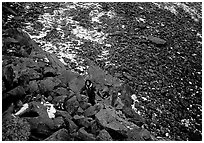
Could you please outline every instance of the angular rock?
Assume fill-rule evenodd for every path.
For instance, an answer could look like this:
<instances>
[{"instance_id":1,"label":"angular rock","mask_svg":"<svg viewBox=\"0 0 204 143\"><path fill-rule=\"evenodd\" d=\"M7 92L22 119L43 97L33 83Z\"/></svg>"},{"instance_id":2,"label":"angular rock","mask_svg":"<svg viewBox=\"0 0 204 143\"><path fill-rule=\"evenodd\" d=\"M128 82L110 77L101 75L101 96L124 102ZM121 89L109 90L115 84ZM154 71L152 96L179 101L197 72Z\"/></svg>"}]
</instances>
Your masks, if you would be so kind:
<instances>
[{"instance_id":1,"label":"angular rock","mask_svg":"<svg viewBox=\"0 0 204 143\"><path fill-rule=\"evenodd\" d=\"M64 64L60 61L54 53L45 52L45 54L49 61L49 63L53 68L57 70L57 72L61 73L62 71L66 70L66 68Z\"/></svg>"},{"instance_id":2,"label":"angular rock","mask_svg":"<svg viewBox=\"0 0 204 143\"><path fill-rule=\"evenodd\" d=\"M100 130L104 127L100 127L102 126L95 120L94 120L90 122L91 126L90 124L90 131L94 136L95 134L95 136L99 134Z\"/></svg>"},{"instance_id":3,"label":"angular rock","mask_svg":"<svg viewBox=\"0 0 204 143\"><path fill-rule=\"evenodd\" d=\"M85 112L84 111L80 106L77 111L78 116L79 115L81 115Z\"/></svg>"},{"instance_id":4,"label":"angular rock","mask_svg":"<svg viewBox=\"0 0 204 143\"><path fill-rule=\"evenodd\" d=\"M104 129L102 130L101 130L96 138L97 141L113 141L113 140L109 133Z\"/></svg>"},{"instance_id":5,"label":"angular rock","mask_svg":"<svg viewBox=\"0 0 204 143\"><path fill-rule=\"evenodd\" d=\"M42 104L38 102L32 101L34 102L30 102L29 105L30 111L27 112L22 115L22 117L27 118L28 122L30 123L31 129L31 135L32 135L38 138L44 139L49 136L56 130L58 129L58 126L55 126L55 124L53 120L49 118L47 111L47 108Z\"/></svg>"},{"instance_id":6,"label":"angular rock","mask_svg":"<svg viewBox=\"0 0 204 143\"><path fill-rule=\"evenodd\" d=\"M2 81L2 92L4 93L6 91L6 87L4 81Z\"/></svg>"},{"instance_id":7,"label":"angular rock","mask_svg":"<svg viewBox=\"0 0 204 143\"><path fill-rule=\"evenodd\" d=\"M134 111L131 107L126 107L124 106L122 110L122 111L128 119L129 117L131 122L132 120L132 122L140 127L145 123L145 119Z\"/></svg>"},{"instance_id":8,"label":"angular rock","mask_svg":"<svg viewBox=\"0 0 204 143\"><path fill-rule=\"evenodd\" d=\"M83 110L85 110L91 106L91 104L87 102L80 102L79 105Z\"/></svg>"},{"instance_id":9,"label":"angular rock","mask_svg":"<svg viewBox=\"0 0 204 143\"><path fill-rule=\"evenodd\" d=\"M54 128L58 129L61 128L65 127L65 123L63 117L57 117L53 119L54 124Z\"/></svg>"},{"instance_id":10,"label":"angular rock","mask_svg":"<svg viewBox=\"0 0 204 143\"><path fill-rule=\"evenodd\" d=\"M43 73L44 76L47 77L52 77L57 75L57 70L52 68L53 67L45 67Z\"/></svg>"},{"instance_id":11,"label":"angular rock","mask_svg":"<svg viewBox=\"0 0 204 143\"><path fill-rule=\"evenodd\" d=\"M78 138L79 138L84 141L95 141L96 140L93 134L87 133L87 131L83 128L85 127L83 127L79 129L78 134Z\"/></svg>"},{"instance_id":12,"label":"angular rock","mask_svg":"<svg viewBox=\"0 0 204 143\"><path fill-rule=\"evenodd\" d=\"M41 79L42 75L42 74L31 68L26 68L26 69L21 71L20 73L20 77L24 75L27 75L28 76L30 80L34 80Z\"/></svg>"},{"instance_id":13,"label":"angular rock","mask_svg":"<svg viewBox=\"0 0 204 143\"><path fill-rule=\"evenodd\" d=\"M78 126L82 126L86 128L89 128L91 125L92 118L87 118L81 115L82 116L76 115L72 118L76 121L76 122Z\"/></svg>"},{"instance_id":14,"label":"angular rock","mask_svg":"<svg viewBox=\"0 0 204 143\"><path fill-rule=\"evenodd\" d=\"M76 114L76 110L77 111L79 106L79 102L77 100L76 96L73 96L73 97L67 100L65 99L64 103L64 107L65 109L70 115L75 114Z\"/></svg>"},{"instance_id":15,"label":"angular rock","mask_svg":"<svg viewBox=\"0 0 204 143\"><path fill-rule=\"evenodd\" d=\"M35 94L39 93L39 88L36 80L33 80L29 82L28 91L31 93L37 93Z\"/></svg>"},{"instance_id":16,"label":"angular rock","mask_svg":"<svg viewBox=\"0 0 204 143\"><path fill-rule=\"evenodd\" d=\"M54 97L53 101L52 99L52 105L53 103L55 107L56 106L57 107L61 105L59 104L64 104L64 102L67 97L68 96L56 96L58 97ZM61 108L61 107L60 106L60 108Z\"/></svg>"},{"instance_id":17,"label":"angular rock","mask_svg":"<svg viewBox=\"0 0 204 143\"><path fill-rule=\"evenodd\" d=\"M158 45L162 45L166 44L166 41L160 38L149 35L147 38L147 39L153 43L154 43Z\"/></svg>"},{"instance_id":18,"label":"angular rock","mask_svg":"<svg viewBox=\"0 0 204 143\"><path fill-rule=\"evenodd\" d=\"M53 95L58 96L69 96L70 92L65 88L61 87L59 87L56 89L52 91L56 94Z\"/></svg>"},{"instance_id":19,"label":"angular rock","mask_svg":"<svg viewBox=\"0 0 204 143\"><path fill-rule=\"evenodd\" d=\"M127 119L122 118L117 115L115 110L110 108L111 107L106 107L106 109L102 109L95 115L96 117L96 119L100 125L102 125L104 128L112 130L124 136L127 136L127 132L128 130L133 128L135 127L139 128L139 127L132 123L127 121Z\"/></svg>"},{"instance_id":20,"label":"angular rock","mask_svg":"<svg viewBox=\"0 0 204 143\"><path fill-rule=\"evenodd\" d=\"M95 105L90 107L85 110L84 115L87 117L93 116L94 115L100 111L101 107L99 104L95 104Z\"/></svg>"},{"instance_id":21,"label":"angular rock","mask_svg":"<svg viewBox=\"0 0 204 143\"><path fill-rule=\"evenodd\" d=\"M91 78L91 79L95 84L96 82L96 87L98 88L102 88L103 90L103 86L107 85L108 86L114 86L118 87L122 85L121 84L120 80L114 77L109 74L108 74L94 63L94 62L88 59L87 60L89 68L88 69L88 73Z\"/></svg>"},{"instance_id":22,"label":"angular rock","mask_svg":"<svg viewBox=\"0 0 204 143\"><path fill-rule=\"evenodd\" d=\"M77 96L78 103L79 102L88 102L88 97L84 95L80 94L75 95Z\"/></svg>"},{"instance_id":23,"label":"angular rock","mask_svg":"<svg viewBox=\"0 0 204 143\"><path fill-rule=\"evenodd\" d=\"M76 93L80 93L80 91L84 85L85 82L83 77L81 75L77 77L69 82L69 87L72 91Z\"/></svg>"},{"instance_id":24,"label":"angular rock","mask_svg":"<svg viewBox=\"0 0 204 143\"><path fill-rule=\"evenodd\" d=\"M64 70L64 72L63 70L59 76L57 76L61 81L63 84L68 85L69 82L74 79L78 77L79 75L79 74L68 70Z\"/></svg>"},{"instance_id":25,"label":"angular rock","mask_svg":"<svg viewBox=\"0 0 204 143\"><path fill-rule=\"evenodd\" d=\"M53 77L49 77L44 80L41 80L39 83L39 88L42 93L52 92L55 87L60 86L61 82L59 79Z\"/></svg>"},{"instance_id":26,"label":"angular rock","mask_svg":"<svg viewBox=\"0 0 204 143\"><path fill-rule=\"evenodd\" d=\"M66 111L57 110L57 112L55 114L56 117L61 116L59 117L63 117L65 121L69 119L72 119L72 116Z\"/></svg>"},{"instance_id":27,"label":"angular rock","mask_svg":"<svg viewBox=\"0 0 204 143\"><path fill-rule=\"evenodd\" d=\"M131 107L132 103L133 105L133 99L132 101L131 95L134 94L134 91L129 85L125 84L124 86L123 84L121 95L120 97L122 102L124 105L124 106Z\"/></svg>"},{"instance_id":28,"label":"angular rock","mask_svg":"<svg viewBox=\"0 0 204 143\"><path fill-rule=\"evenodd\" d=\"M5 66L7 67L3 67L2 74L2 78L5 84L5 87L9 89L12 87L14 78L14 71L12 67L13 66Z\"/></svg>"},{"instance_id":29,"label":"angular rock","mask_svg":"<svg viewBox=\"0 0 204 143\"><path fill-rule=\"evenodd\" d=\"M57 110L56 114L54 115L57 117L63 117L65 125L66 125L66 129L68 129L70 133L73 133L77 131L78 130L78 126L72 121L72 117L68 112L64 111Z\"/></svg>"},{"instance_id":30,"label":"angular rock","mask_svg":"<svg viewBox=\"0 0 204 143\"><path fill-rule=\"evenodd\" d=\"M21 99L25 97L26 93L25 89L21 86L18 86L13 89L4 94L3 94L2 98L3 102L3 106L11 105L9 104L13 102L14 103Z\"/></svg>"},{"instance_id":31,"label":"angular rock","mask_svg":"<svg viewBox=\"0 0 204 143\"><path fill-rule=\"evenodd\" d=\"M54 133L50 136L43 141L70 141L70 136L68 130L63 128L64 129L61 129Z\"/></svg>"},{"instance_id":32,"label":"angular rock","mask_svg":"<svg viewBox=\"0 0 204 143\"><path fill-rule=\"evenodd\" d=\"M124 106L124 105L121 100L120 97L118 97L116 103L115 108L118 110L122 110Z\"/></svg>"},{"instance_id":33,"label":"angular rock","mask_svg":"<svg viewBox=\"0 0 204 143\"><path fill-rule=\"evenodd\" d=\"M69 132L71 133L75 133L79 128L71 119L68 119L67 121L69 125L68 128Z\"/></svg>"},{"instance_id":34,"label":"angular rock","mask_svg":"<svg viewBox=\"0 0 204 143\"><path fill-rule=\"evenodd\" d=\"M128 131L128 136L127 140L130 141L152 141L152 138L150 132L145 129L139 128L135 128L133 129Z\"/></svg>"}]
</instances>

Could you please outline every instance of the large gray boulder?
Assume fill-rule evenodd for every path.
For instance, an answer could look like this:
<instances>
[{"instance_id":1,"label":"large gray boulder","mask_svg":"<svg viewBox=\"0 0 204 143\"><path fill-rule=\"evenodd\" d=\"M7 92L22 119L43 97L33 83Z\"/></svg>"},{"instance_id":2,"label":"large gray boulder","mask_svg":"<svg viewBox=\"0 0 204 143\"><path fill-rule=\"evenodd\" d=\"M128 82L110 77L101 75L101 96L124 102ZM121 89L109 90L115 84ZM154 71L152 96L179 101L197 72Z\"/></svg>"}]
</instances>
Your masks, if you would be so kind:
<instances>
[{"instance_id":1,"label":"large gray boulder","mask_svg":"<svg viewBox=\"0 0 204 143\"><path fill-rule=\"evenodd\" d=\"M104 109L102 109L94 116L96 116L96 120L98 121L100 125L104 127L105 129L109 129L114 131L124 136L128 136L127 135L128 130L130 130L134 128L139 128L139 127L132 123L127 121L127 119L121 114L116 113L116 110L112 108L109 106Z\"/></svg>"}]
</instances>

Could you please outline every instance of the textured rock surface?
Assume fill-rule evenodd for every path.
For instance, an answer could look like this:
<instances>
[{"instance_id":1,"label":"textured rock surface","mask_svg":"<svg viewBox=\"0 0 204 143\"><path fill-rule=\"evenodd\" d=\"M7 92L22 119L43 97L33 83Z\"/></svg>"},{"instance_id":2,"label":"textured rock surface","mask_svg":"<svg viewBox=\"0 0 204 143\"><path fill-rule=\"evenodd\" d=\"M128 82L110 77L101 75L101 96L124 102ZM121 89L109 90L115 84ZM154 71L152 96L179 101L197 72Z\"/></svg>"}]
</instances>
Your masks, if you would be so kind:
<instances>
[{"instance_id":1,"label":"textured rock surface","mask_svg":"<svg viewBox=\"0 0 204 143\"><path fill-rule=\"evenodd\" d=\"M99 141L112 141L113 140L109 133L104 129L100 131L99 134L96 139Z\"/></svg>"},{"instance_id":2,"label":"textured rock surface","mask_svg":"<svg viewBox=\"0 0 204 143\"><path fill-rule=\"evenodd\" d=\"M77 109L78 111L79 106L79 102L77 100L76 96L73 96L73 97L69 99L64 101L64 105L65 109L70 115L75 114L76 114Z\"/></svg>"},{"instance_id":3,"label":"textured rock surface","mask_svg":"<svg viewBox=\"0 0 204 143\"><path fill-rule=\"evenodd\" d=\"M115 110L110 108L110 107L105 108L107 109L101 109L96 115L96 119L100 124L101 125L105 128L113 130L125 136L127 135L127 131L132 128L137 127L137 126L132 123L129 122L123 118L122 118L117 115Z\"/></svg>"},{"instance_id":4,"label":"textured rock surface","mask_svg":"<svg viewBox=\"0 0 204 143\"><path fill-rule=\"evenodd\" d=\"M43 141L70 141L70 134L69 136L68 130L67 130L63 128L64 129L61 129L54 133L50 136Z\"/></svg>"}]
</instances>

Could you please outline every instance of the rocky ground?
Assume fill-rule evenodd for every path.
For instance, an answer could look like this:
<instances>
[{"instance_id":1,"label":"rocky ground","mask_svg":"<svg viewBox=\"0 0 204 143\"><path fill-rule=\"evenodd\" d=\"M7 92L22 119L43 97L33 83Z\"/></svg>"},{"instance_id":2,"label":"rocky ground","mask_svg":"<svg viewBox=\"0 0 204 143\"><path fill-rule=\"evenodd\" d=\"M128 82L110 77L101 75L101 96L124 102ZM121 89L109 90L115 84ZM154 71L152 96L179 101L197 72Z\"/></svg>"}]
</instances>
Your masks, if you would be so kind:
<instances>
[{"instance_id":1,"label":"rocky ground","mask_svg":"<svg viewBox=\"0 0 204 143\"><path fill-rule=\"evenodd\" d=\"M2 130L3 140L45 140L49 141L60 140L175 140L202 140L202 79L202 58L202 31L201 3L146 3L3 3L2 24L2 80L2 95L3 113ZM84 84L85 79L91 79L96 87L97 95L97 104L91 107L87 98L79 93ZM115 107L111 107L111 97L104 99L99 96L103 90L109 91L110 96L113 92L120 93ZM30 109L20 116L15 116L16 112L28 102ZM46 102L52 103L56 109L55 114L50 118ZM63 102L65 109L59 107Z\"/></svg>"}]
</instances>

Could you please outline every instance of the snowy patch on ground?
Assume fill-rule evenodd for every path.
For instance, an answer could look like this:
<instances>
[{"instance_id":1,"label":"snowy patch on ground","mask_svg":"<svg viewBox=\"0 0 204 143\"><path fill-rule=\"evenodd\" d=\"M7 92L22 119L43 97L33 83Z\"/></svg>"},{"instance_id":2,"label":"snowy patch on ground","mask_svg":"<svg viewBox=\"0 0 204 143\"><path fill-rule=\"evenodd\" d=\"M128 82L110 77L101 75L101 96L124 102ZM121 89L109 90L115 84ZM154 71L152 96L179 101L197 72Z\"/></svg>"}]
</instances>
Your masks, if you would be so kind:
<instances>
[{"instance_id":1,"label":"snowy patch on ground","mask_svg":"<svg viewBox=\"0 0 204 143\"><path fill-rule=\"evenodd\" d=\"M40 44L42 48L46 51L51 53L55 53L59 59L63 64L67 65L71 63L75 63L76 67L80 70L85 69L83 66L83 59L78 56L78 53L81 49L80 45L83 44L82 40L87 40L91 42L105 45L104 41L105 41L108 34L101 31L97 31L97 25L93 28L88 29L84 27L79 25L79 22L72 19L73 15L71 17L70 13L79 8L87 9L91 9L89 16L91 19L90 23L96 23L101 24L100 17L105 15L109 17L110 19L115 17L117 15L112 11L105 12L101 10L101 6L97 3L82 3L80 2L72 3L69 2L64 4L64 6L58 9L56 9L51 13L45 13L42 15L40 15L37 21L43 25L42 29L38 30L34 28L34 24L28 23L25 29L29 34L30 32L30 37ZM103 50L99 56L98 56L100 60L106 60L109 55L108 50ZM106 65L111 64L109 61L105 61ZM52 30L55 30L55 33L50 35L48 34L52 33ZM111 45L107 43L107 47L111 47ZM59 34L58 38L55 34ZM49 40L46 39L48 36ZM65 61L65 59L69 59L67 60ZM45 7L44 9L48 8ZM66 62L70 61L69 63Z\"/></svg>"},{"instance_id":2,"label":"snowy patch on ground","mask_svg":"<svg viewBox=\"0 0 204 143\"><path fill-rule=\"evenodd\" d=\"M198 11L194 8L190 7L183 3L179 2L161 2L163 3L159 2L153 2L153 4L154 4L160 8L162 8L168 10L176 15L180 12L177 11L178 8L182 8L186 13L190 14L192 19L196 22L199 22L197 21L202 20L202 15L200 15Z\"/></svg>"}]
</instances>

